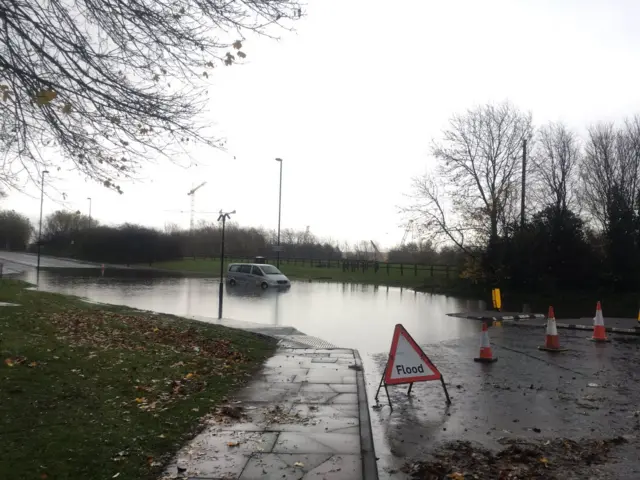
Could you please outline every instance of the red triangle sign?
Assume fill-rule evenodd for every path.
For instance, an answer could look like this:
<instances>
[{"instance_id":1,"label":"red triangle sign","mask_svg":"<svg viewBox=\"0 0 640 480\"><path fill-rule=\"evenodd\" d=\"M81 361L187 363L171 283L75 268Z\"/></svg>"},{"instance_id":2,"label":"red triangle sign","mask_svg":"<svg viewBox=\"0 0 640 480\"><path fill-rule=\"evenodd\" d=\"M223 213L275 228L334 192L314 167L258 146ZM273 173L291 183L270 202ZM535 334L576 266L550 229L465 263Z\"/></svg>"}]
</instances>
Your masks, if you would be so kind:
<instances>
[{"instance_id":1,"label":"red triangle sign","mask_svg":"<svg viewBox=\"0 0 640 480\"><path fill-rule=\"evenodd\" d=\"M397 324L395 327L387 368L385 372L384 382L389 385L410 383L437 380L441 380L441 374L435 366L401 324Z\"/></svg>"}]
</instances>

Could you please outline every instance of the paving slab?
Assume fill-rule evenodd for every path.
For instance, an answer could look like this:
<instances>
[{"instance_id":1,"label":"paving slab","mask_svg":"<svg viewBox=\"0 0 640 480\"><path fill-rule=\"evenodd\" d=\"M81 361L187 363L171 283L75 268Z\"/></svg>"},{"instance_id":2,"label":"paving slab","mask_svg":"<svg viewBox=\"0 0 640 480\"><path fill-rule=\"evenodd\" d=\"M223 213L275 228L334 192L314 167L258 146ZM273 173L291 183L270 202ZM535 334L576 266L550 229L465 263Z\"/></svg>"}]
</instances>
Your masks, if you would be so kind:
<instances>
[{"instance_id":1,"label":"paving slab","mask_svg":"<svg viewBox=\"0 0 640 480\"><path fill-rule=\"evenodd\" d=\"M246 480L272 478L284 479L377 480L374 450L368 446L373 445L361 361L356 351L345 349L299 349L283 348L267 361L258 375L226 405L220 407L205 419L206 426L201 433L181 449L167 469L163 478L210 479L237 479Z\"/></svg>"}]
</instances>

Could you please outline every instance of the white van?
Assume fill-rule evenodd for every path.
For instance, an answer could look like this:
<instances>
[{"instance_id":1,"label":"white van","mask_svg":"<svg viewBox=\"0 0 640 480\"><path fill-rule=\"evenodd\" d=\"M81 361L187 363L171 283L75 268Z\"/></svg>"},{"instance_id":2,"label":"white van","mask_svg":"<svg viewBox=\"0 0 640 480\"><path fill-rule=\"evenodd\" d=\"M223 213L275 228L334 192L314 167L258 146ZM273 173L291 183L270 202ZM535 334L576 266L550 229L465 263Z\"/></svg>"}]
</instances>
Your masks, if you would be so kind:
<instances>
[{"instance_id":1,"label":"white van","mask_svg":"<svg viewBox=\"0 0 640 480\"><path fill-rule=\"evenodd\" d=\"M289 280L279 269L272 265L266 264L233 263L228 266L227 281L231 286L238 284L254 284L264 289L271 287L282 288L288 288L292 285Z\"/></svg>"}]
</instances>

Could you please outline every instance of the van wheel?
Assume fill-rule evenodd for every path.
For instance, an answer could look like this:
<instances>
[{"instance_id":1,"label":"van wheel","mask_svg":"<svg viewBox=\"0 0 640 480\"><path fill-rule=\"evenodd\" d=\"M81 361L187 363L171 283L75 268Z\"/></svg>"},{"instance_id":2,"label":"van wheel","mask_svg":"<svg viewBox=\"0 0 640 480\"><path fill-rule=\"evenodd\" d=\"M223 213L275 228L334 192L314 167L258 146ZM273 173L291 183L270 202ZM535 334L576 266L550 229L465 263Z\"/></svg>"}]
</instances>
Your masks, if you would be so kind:
<instances>
[{"instance_id":1,"label":"van wheel","mask_svg":"<svg viewBox=\"0 0 640 480\"><path fill-rule=\"evenodd\" d=\"M261 288L264 290L266 290L268 288L268 284L266 282L262 282L261 284Z\"/></svg>"},{"instance_id":2,"label":"van wheel","mask_svg":"<svg viewBox=\"0 0 640 480\"><path fill-rule=\"evenodd\" d=\"M234 279L230 279L229 283L231 286L235 286L236 284L236 280Z\"/></svg>"}]
</instances>

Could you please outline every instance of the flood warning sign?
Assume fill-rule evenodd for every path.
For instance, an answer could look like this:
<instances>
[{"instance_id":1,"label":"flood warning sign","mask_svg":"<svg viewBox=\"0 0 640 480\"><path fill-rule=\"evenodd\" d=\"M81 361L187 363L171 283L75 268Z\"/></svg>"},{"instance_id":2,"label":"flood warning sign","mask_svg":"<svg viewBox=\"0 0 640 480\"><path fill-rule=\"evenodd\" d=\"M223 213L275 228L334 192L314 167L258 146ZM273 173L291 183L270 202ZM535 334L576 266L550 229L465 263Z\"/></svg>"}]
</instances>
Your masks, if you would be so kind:
<instances>
[{"instance_id":1,"label":"flood warning sign","mask_svg":"<svg viewBox=\"0 0 640 480\"><path fill-rule=\"evenodd\" d=\"M398 324L395 328L389 356L389 361L385 373L384 382L389 385L419 382L435 380L441 380L441 375L439 371L405 329L402 325Z\"/></svg>"}]
</instances>

